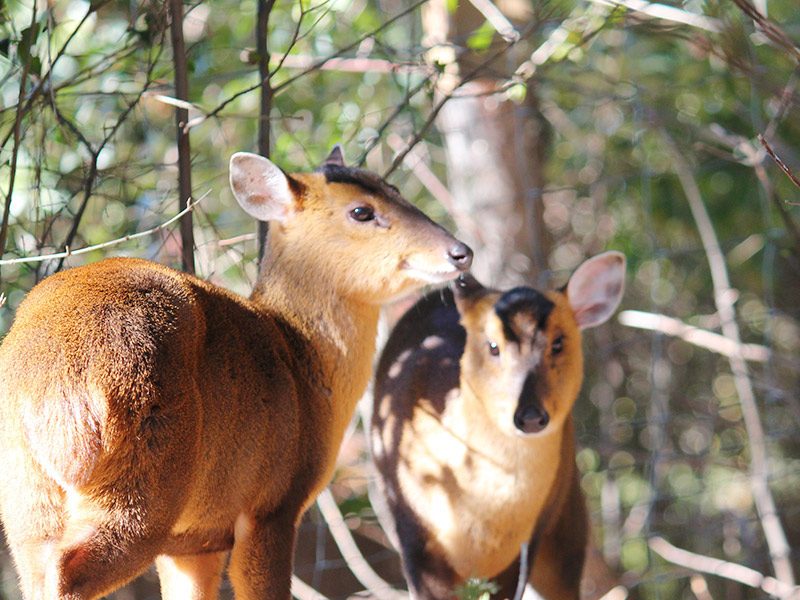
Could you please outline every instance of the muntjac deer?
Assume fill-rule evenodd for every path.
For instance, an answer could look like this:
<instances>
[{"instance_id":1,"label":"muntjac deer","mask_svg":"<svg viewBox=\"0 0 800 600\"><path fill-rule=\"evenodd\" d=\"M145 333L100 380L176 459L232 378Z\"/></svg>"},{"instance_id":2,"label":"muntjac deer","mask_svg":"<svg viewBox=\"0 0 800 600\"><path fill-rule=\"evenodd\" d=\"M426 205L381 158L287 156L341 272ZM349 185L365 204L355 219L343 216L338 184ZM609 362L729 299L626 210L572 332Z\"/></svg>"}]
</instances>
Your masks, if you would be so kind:
<instances>
[{"instance_id":1,"label":"muntjac deer","mask_svg":"<svg viewBox=\"0 0 800 600\"><path fill-rule=\"evenodd\" d=\"M237 599L289 599L296 523L329 479L345 428L370 377L380 303L430 283L452 279L471 264L471 251L402 198L398 190L373 174L344 166L338 147L317 172L287 175L269 160L250 153L235 153L230 162L230 185L241 207L254 218L272 222L268 250L249 300L199 279L144 260L110 259L53 275L35 287L21 306L0 350L0 456L3 475L0 497L2 519L26 599L91 599L109 593L156 561L164 597L181 600L215 597L229 549L229 574Z\"/></svg>"},{"instance_id":2,"label":"muntjac deer","mask_svg":"<svg viewBox=\"0 0 800 600\"><path fill-rule=\"evenodd\" d=\"M494 579L499 586L495 598L512 598L518 585L521 545L529 543L527 570L533 587L548 600L577 599L587 537L587 521L575 463L575 448L571 411L584 377L580 330L601 324L609 318L620 302L624 284L625 259L621 253L609 252L583 262L563 290L544 293L523 286L503 293L485 288L470 276L462 276L452 291L431 293L404 314L388 339L376 373L370 444L379 475L377 484L388 507L388 534L400 551L412 598L441 600L455 598L454 590L471 577Z\"/></svg>"}]
</instances>

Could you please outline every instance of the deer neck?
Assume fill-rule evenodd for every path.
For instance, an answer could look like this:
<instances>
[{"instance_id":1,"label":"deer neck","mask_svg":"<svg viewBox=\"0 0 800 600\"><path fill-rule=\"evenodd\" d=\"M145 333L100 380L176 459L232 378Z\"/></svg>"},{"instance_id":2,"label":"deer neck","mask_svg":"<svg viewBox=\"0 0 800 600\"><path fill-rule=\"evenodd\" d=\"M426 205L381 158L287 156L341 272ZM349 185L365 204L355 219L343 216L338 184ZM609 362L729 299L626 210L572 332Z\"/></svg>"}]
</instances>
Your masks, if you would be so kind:
<instances>
[{"instance_id":1,"label":"deer neck","mask_svg":"<svg viewBox=\"0 0 800 600\"><path fill-rule=\"evenodd\" d=\"M314 351L326 388L322 393L329 398L331 412L333 441L337 445L370 378L380 307L342 296L337 290L331 277L322 269L309 268L310 262L301 255L283 247L271 240L270 248L263 259L258 279L250 299L265 310L282 318L306 340Z\"/></svg>"}]
</instances>

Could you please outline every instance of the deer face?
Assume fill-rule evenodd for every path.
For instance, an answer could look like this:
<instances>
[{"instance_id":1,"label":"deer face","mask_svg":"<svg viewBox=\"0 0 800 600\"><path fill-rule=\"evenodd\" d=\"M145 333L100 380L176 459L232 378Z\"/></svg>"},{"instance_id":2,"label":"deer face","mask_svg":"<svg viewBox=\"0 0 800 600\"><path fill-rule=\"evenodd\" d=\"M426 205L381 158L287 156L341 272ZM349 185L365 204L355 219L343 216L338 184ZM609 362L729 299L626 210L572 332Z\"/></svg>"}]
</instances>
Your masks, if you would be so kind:
<instances>
[{"instance_id":1,"label":"deer face","mask_svg":"<svg viewBox=\"0 0 800 600\"><path fill-rule=\"evenodd\" d=\"M316 173L287 175L266 159L250 154L237 153L231 160L231 185L240 203L252 216L278 224L273 229L277 245L292 249L293 258L314 266L314 272L323 274L341 295L369 303L382 303L428 283L438 283L452 279L471 265L472 251L432 221L402 197L397 189L370 172L344 166L340 150L336 149Z\"/></svg>"},{"instance_id":2,"label":"deer face","mask_svg":"<svg viewBox=\"0 0 800 600\"><path fill-rule=\"evenodd\" d=\"M620 301L624 282L624 257L618 253L605 253L584 263L574 274L565 290L543 293L528 287L515 288L504 293L486 289L470 276L462 276L455 287L455 299L468 337L461 363L461 384L480 401L496 427L506 434L524 436L543 435L560 427L571 410L582 384L583 356L581 345L581 330L605 322L613 313Z\"/></svg>"}]
</instances>

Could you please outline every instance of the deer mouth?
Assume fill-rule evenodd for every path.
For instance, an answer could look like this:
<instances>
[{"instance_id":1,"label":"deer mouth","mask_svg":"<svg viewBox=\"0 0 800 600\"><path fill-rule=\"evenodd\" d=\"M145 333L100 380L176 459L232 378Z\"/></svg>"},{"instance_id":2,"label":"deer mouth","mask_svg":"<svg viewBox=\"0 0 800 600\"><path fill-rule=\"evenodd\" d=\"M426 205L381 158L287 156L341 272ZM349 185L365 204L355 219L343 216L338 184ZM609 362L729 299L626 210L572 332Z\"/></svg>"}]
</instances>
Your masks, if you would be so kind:
<instances>
[{"instance_id":1,"label":"deer mouth","mask_svg":"<svg viewBox=\"0 0 800 600\"><path fill-rule=\"evenodd\" d=\"M461 269L454 265L448 264L441 268L433 268L426 266L414 264L408 260L403 260L400 265L400 269L408 276L419 281L432 284L446 282L456 278L462 272Z\"/></svg>"}]
</instances>

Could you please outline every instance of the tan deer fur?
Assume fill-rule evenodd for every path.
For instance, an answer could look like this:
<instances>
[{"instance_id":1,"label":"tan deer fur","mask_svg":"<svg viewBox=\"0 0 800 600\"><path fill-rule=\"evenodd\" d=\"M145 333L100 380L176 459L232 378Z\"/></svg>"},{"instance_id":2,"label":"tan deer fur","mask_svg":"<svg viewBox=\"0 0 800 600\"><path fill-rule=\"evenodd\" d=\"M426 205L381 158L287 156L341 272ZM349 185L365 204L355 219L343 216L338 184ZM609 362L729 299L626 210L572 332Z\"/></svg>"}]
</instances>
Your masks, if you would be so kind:
<instances>
[{"instance_id":1,"label":"tan deer fur","mask_svg":"<svg viewBox=\"0 0 800 600\"><path fill-rule=\"evenodd\" d=\"M624 285L624 255L609 251L581 264L564 290L541 293L527 287L504 292L486 289L469 276L462 276L452 293L432 293L413 307L399 321L386 344L376 374L371 434L372 453L379 473L378 483L390 517L387 529L401 553L412 598L453 599L455 590L471 577L493 579L500 586L495 598L513 598L518 584L521 546L528 542L530 582L547 600L577 599L587 535L587 522L575 464L572 408L584 378L580 330L603 323L618 306Z\"/></svg>"},{"instance_id":2,"label":"tan deer fur","mask_svg":"<svg viewBox=\"0 0 800 600\"><path fill-rule=\"evenodd\" d=\"M95 599L124 584L156 560L165 599L216 598L221 573L230 550L229 574L237 599L288 599L296 524L319 490L329 482L343 432L369 379L380 303L431 282L449 280L469 266L472 252L399 196L397 190L370 173L345 167L336 148L319 172L288 175L263 157L240 152L231 158L231 186L238 201L252 217L272 221L267 252L249 300L200 279L145 260L114 258L56 274L37 285L19 307L13 326L0 347L0 462L3 466L0 513L26 600Z\"/></svg>"}]
</instances>

